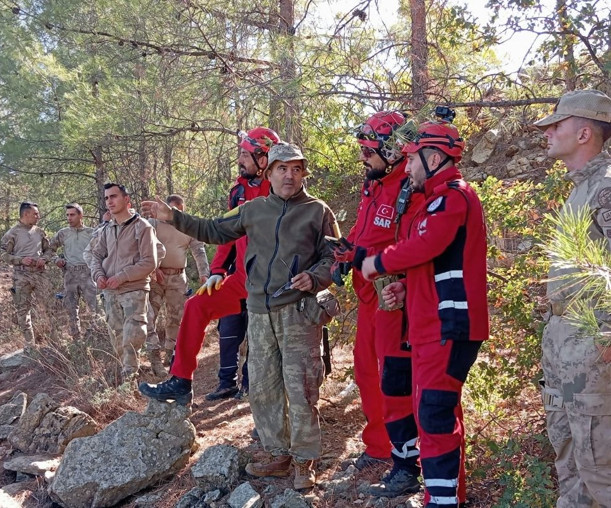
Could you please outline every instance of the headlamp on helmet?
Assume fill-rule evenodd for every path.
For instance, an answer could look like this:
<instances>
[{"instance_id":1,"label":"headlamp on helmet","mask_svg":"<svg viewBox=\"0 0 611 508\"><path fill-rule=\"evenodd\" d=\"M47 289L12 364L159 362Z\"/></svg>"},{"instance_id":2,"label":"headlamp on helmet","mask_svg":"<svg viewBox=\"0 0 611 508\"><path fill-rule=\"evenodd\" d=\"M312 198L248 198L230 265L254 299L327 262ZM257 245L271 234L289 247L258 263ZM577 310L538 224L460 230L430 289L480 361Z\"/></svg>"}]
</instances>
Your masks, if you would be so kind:
<instances>
[{"instance_id":1,"label":"headlamp on helmet","mask_svg":"<svg viewBox=\"0 0 611 508\"><path fill-rule=\"evenodd\" d=\"M359 144L374 149L384 160L387 164L394 164L402 158L400 145L413 138L416 130L415 125L411 120L407 121L406 115L399 111L394 110L392 111L383 111L376 113L356 129L355 135Z\"/></svg>"}]
</instances>

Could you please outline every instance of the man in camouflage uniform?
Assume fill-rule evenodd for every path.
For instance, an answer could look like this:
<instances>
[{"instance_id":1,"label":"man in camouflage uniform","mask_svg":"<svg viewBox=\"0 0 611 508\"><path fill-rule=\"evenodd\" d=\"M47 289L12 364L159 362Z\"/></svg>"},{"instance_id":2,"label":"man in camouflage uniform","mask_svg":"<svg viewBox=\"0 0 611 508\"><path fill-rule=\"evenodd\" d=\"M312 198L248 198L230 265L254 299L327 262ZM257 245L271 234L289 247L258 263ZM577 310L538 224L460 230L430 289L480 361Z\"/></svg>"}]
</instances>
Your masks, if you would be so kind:
<instances>
[{"instance_id":1,"label":"man in camouflage uniform","mask_svg":"<svg viewBox=\"0 0 611 508\"><path fill-rule=\"evenodd\" d=\"M542 363L545 380L543 399L547 416L548 436L555 450L559 489L558 508L611 507L611 348L605 348L595 340L580 333L577 326L566 315L567 305L574 290L566 289L566 281L554 280L548 284L550 316L543 333L542 349L543 353ZM575 186L560 213L574 213L586 208L593 220L590 237L596 240L605 240L611 249L611 157L608 152L602 150L604 142L611 136L611 98L596 90L584 90L566 93L557 103L554 113L534 124L545 132L548 142L548 155L564 162L568 170L567 177ZM561 274L557 269L551 269L550 280ZM602 326L606 328L611 323L603 317Z\"/></svg>"},{"instance_id":2,"label":"man in camouflage uniform","mask_svg":"<svg viewBox=\"0 0 611 508\"><path fill-rule=\"evenodd\" d=\"M19 325L23 332L25 339L25 351L29 352L34 347L35 341L31 318L32 298L34 291L39 292L49 284L44 274L47 262L51 259L52 255L48 239L44 231L37 226L40 216L37 203L22 202L19 211L20 218L18 223L7 232L0 241L0 259L13 266L13 279L14 299Z\"/></svg>"},{"instance_id":3,"label":"man in camouflage uniform","mask_svg":"<svg viewBox=\"0 0 611 508\"><path fill-rule=\"evenodd\" d=\"M312 487L315 482L314 462L321 454L321 440L318 408L319 388L323 378L322 347L322 325L313 320L311 310L319 308L314 295L331 284L330 269L334 256L324 239L325 235L340 236L334 215L325 203L309 195L302 184L307 173L307 161L295 145L277 144L269 150L269 165L266 171L272 190L269 196L248 201L218 219L199 219L170 208L161 201L143 201L143 212L171 222L180 230L209 243L226 243L247 235L248 244L245 256L248 319L250 399L252 414L263 445L268 455L265 461L248 463L246 473L259 477L288 475L292 460L295 466L294 488L299 489ZM175 377L159 385L141 383L139 389L144 395L161 400L175 400L180 403L188 403L192 397L191 380Z\"/></svg>"},{"instance_id":4,"label":"man in camouflage uniform","mask_svg":"<svg viewBox=\"0 0 611 508\"><path fill-rule=\"evenodd\" d=\"M83 257L83 252L91 240L93 228L83 226L83 209L78 203L71 203L66 205L66 216L69 226L58 231L52 238L50 242L50 247L55 253L59 248L63 248L63 257L55 256L54 260L57 266L64 271L64 304L68 312L70 331L73 338L77 339L81 337L81 329L79 315L79 297L82 297L93 315L97 315L97 291L95 285L91 279L91 273Z\"/></svg>"},{"instance_id":5,"label":"man in camouflage uniform","mask_svg":"<svg viewBox=\"0 0 611 508\"><path fill-rule=\"evenodd\" d=\"M155 272L156 276L151 282L151 287L147 331L147 345L152 368L155 375L161 376L166 374L160 359L160 342L156 329L156 323L159 311L164 301L166 310L165 363L169 364L176 343L176 339L183 312L188 286L185 270L187 263L187 249L190 249L196 263L201 283L205 283L209 275L209 265L205 249L205 244L179 231L170 223L155 219L150 219L158 238L166 248L166 254ZM184 200L179 194L169 195L166 201L168 205L184 211Z\"/></svg>"},{"instance_id":6,"label":"man in camouflage uniform","mask_svg":"<svg viewBox=\"0 0 611 508\"><path fill-rule=\"evenodd\" d=\"M149 222L130 211L130 199L124 186L114 183L108 183L104 185L105 201L113 219L101 230L91 251L91 267L92 277L99 289L104 290L104 297L107 323L112 343L118 358L122 364L122 377L125 380L138 372L138 350L146 343L148 294L150 289L150 275L158 265L157 240L154 229Z\"/></svg>"}]
</instances>

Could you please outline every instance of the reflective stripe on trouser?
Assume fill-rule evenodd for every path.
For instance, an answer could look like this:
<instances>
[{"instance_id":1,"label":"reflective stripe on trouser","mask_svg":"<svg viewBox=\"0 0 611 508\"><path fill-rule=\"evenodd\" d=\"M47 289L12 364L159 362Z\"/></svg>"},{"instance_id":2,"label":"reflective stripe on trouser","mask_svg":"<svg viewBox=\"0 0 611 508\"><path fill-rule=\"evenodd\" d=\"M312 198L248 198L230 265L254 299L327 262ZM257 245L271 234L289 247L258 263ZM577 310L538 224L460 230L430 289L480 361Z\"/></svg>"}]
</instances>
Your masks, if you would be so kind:
<instances>
[{"instance_id":1,"label":"reflective stripe on trouser","mask_svg":"<svg viewBox=\"0 0 611 508\"><path fill-rule=\"evenodd\" d=\"M24 335L26 346L31 346L35 343L31 314L33 303L33 293L37 291L38 297L45 296L50 287L48 280L43 272L33 272L23 271L15 269L13 279L14 288L15 292L13 298L19 326Z\"/></svg>"},{"instance_id":2,"label":"reflective stripe on trouser","mask_svg":"<svg viewBox=\"0 0 611 508\"><path fill-rule=\"evenodd\" d=\"M170 371L172 375L191 380L197 365L197 357L205 337L205 330L211 320L241 312L241 300L246 298L247 294L245 288L243 279L235 275L230 275L224 281L219 290L214 290L210 296L206 291L203 295L196 295L188 299L185 304L183 317L178 332L173 363Z\"/></svg>"},{"instance_id":3,"label":"reflective stripe on trouser","mask_svg":"<svg viewBox=\"0 0 611 508\"><path fill-rule=\"evenodd\" d=\"M443 345L439 342L413 345L412 354L414 392L414 404L420 439L421 466L425 485L425 495L424 504L429 508L446 507L455 507L466 500L465 469L465 435L461 402L462 387L470 369L476 359L481 342L458 341L447 340Z\"/></svg>"},{"instance_id":4,"label":"reflective stripe on trouser","mask_svg":"<svg viewBox=\"0 0 611 508\"><path fill-rule=\"evenodd\" d=\"M115 291L104 290L104 298L107 324L112 345L118 358L122 364L123 370L135 372L138 367L138 351L144 345L146 336L146 315L148 303L148 291L141 290L128 292L120 294Z\"/></svg>"},{"instance_id":5,"label":"reflective stripe on trouser","mask_svg":"<svg viewBox=\"0 0 611 508\"><path fill-rule=\"evenodd\" d=\"M296 459L304 460L317 459L321 452L321 440L318 409L319 389L323 379L324 368L322 361L322 326L310 324L297 309L297 304L290 304L267 314L248 313L248 337L250 349L249 356L250 404L255 424L265 450L275 455L290 453Z\"/></svg>"},{"instance_id":6,"label":"reflective stripe on trouser","mask_svg":"<svg viewBox=\"0 0 611 508\"><path fill-rule=\"evenodd\" d=\"M246 311L228 316L223 317L219 320L218 329L219 333L220 365L218 375L220 388L231 388L237 385L238 378L239 356L240 346L244 340L246 333L248 321L248 315ZM242 387L248 389L247 361L245 361L242 370Z\"/></svg>"},{"instance_id":7,"label":"reflective stripe on trouser","mask_svg":"<svg viewBox=\"0 0 611 508\"><path fill-rule=\"evenodd\" d=\"M542 364L547 388L562 393L563 407L549 407L547 413L547 428L550 441L555 450L559 489L558 508L611 507L611 364L603 362L591 338L579 334L577 329L565 317L552 315L543 332L542 349Z\"/></svg>"},{"instance_id":8,"label":"reflective stripe on trouser","mask_svg":"<svg viewBox=\"0 0 611 508\"><path fill-rule=\"evenodd\" d=\"M69 316L70 333L74 337L80 336L81 331L79 311L79 300L81 296L92 314L97 314L97 292L96 287L91 278L91 274L89 269L84 268L79 270L66 270L64 273L64 296L63 303Z\"/></svg>"},{"instance_id":9,"label":"reflective stripe on trouser","mask_svg":"<svg viewBox=\"0 0 611 508\"><path fill-rule=\"evenodd\" d=\"M161 346L157 332L157 320L161 307L165 301L165 343L163 347L166 349L174 349L179 328L183 314L186 298L185 294L188 287L186 275L184 271L178 274L165 275L162 283L152 280L151 283L151 290L149 294L149 302L150 308L148 313L147 332L147 337L146 342L148 350L159 349Z\"/></svg>"}]
</instances>

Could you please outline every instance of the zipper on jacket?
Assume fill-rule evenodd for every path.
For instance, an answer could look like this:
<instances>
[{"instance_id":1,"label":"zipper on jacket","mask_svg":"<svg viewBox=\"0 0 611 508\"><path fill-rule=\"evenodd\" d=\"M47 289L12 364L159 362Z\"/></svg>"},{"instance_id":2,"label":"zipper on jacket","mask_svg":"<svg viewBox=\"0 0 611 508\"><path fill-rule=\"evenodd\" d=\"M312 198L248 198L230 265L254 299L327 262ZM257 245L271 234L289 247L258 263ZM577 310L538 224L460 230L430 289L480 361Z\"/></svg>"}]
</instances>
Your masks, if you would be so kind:
<instances>
[{"instance_id":1,"label":"zipper on jacket","mask_svg":"<svg viewBox=\"0 0 611 508\"><path fill-rule=\"evenodd\" d=\"M286 213L288 206L288 200L284 201L282 212L279 218L278 218L275 230L275 238L276 242L274 251L268 265L268 276L264 288L266 307L268 311L271 311L270 303L269 302L270 296L268 292L268 288L271 281L272 266L279 249L279 229L282 219Z\"/></svg>"}]
</instances>

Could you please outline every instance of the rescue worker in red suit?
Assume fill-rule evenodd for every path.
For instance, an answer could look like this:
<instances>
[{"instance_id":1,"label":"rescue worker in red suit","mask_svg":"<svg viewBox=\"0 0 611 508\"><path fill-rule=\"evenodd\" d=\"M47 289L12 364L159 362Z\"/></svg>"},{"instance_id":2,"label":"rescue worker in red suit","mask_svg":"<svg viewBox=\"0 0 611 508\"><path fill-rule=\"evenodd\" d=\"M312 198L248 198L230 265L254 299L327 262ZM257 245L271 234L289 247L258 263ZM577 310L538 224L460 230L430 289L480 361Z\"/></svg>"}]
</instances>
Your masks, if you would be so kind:
<instances>
[{"instance_id":1,"label":"rescue worker in red suit","mask_svg":"<svg viewBox=\"0 0 611 508\"><path fill-rule=\"evenodd\" d=\"M448 122L427 122L420 126L415 140L405 145L402 151L408 157L407 165L415 192L423 192L425 201L411 222L405 236L382 252L363 261L362 272L369 280L381 274L406 272L409 283L406 302L409 321L409 342L412 348L412 371L414 391L414 407L420 440L421 464L425 487L425 508L443 508L463 506L466 497L465 478L465 436L461 403L462 386L483 342L489 335L486 277L486 231L481 203L473 190L463 179L455 165L461 158L464 144L456 128ZM394 305L406 296L405 284L395 283L384 288L385 303Z\"/></svg>"},{"instance_id":2,"label":"rescue worker in red suit","mask_svg":"<svg viewBox=\"0 0 611 508\"><path fill-rule=\"evenodd\" d=\"M378 464L392 456L393 470L378 484L374 484L369 491L374 495L393 497L420 490L416 423L413 414L411 376L411 353L406 342L407 322L404 309L387 310L379 308L378 295L372 282L365 279L360 271L362 261L368 255L376 254L397 241L398 224L407 222L421 197L416 195L415 203L405 203L401 211L395 209L402 188L406 199L411 193L408 177L405 172L406 161L397 142L416 135L416 124L407 120L404 114L398 111L383 111L375 114L357 129L356 138L361 147L360 160L364 165L366 174L355 224L346 239L354 246L336 248L334 253L337 263L351 263L353 286L359 301L354 356L355 380L359 388L366 424L362 434L365 449L354 465L359 469ZM341 270L343 266L336 264L334 270Z\"/></svg>"},{"instance_id":3,"label":"rescue worker in red suit","mask_svg":"<svg viewBox=\"0 0 611 508\"><path fill-rule=\"evenodd\" d=\"M237 360L239 346L244 338L247 323L244 302L247 296L245 285L246 276L244 262L244 257L248 239L244 237L232 243L219 246L211 266L211 275L204 285L185 304L185 310L178 333L176 346L168 380L158 384L141 383L139 389L143 395L158 400L174 400L183 404L189 404L193 398L192 385L193 374L197 366L197 357L205 337L205 330L210 321L216 319L225 318L229 320L224 327L222 319L219 325L220 335L235 335L236 339L226 347L221 339L221 348L232 347L233 353L222 355L234 359L233 387L229 390L221 383L215 392L208 394L207 399L214 400L236 394ZM269 194L270 182L262 177L268 163L267 155L271 147L280 141L279 136L273 130L263 127L257 127L242 136L238 161L240 173L235 186L231 189L229 201L230 208L237 206L246 201ZM227 274L231 264L236 270ZM218 376L222 376L222 368Z\"/></svg>"}]
</instances>

